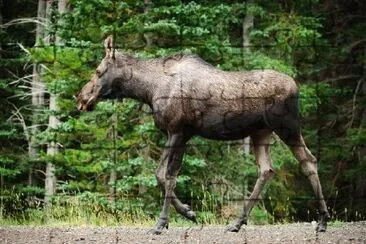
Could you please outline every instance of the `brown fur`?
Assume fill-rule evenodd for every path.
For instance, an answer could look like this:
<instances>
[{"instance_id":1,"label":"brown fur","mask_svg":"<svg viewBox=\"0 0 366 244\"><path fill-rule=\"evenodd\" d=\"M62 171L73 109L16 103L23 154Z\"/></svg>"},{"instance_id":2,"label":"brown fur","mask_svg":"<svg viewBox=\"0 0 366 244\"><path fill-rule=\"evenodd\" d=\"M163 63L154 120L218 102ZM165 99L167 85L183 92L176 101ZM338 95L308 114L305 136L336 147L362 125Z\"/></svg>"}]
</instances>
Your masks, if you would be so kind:
<instances>
[{"instance_id":1,"label":"brown fur","mask_svg":"<svg viewBox=\"0 0 366 244\"><path fill-rule=\"evenodd\" d=\"M319 200L321 217L318 230L323 231L326 227L326 222L329 217L322 193L316 167L316 160L307 148L302 138L298 122L298 92L296 84L292 78L284 74L270 70L262 70L246 72L228 72L222 71L205 62L197 56L181 54L157 59L142 60L116 52L114 58L111 54L111 40L106 39L106 56L96 70L97 75L82 89L78 97L80 110L91 110L98 100L110 98L133 98L148 104L153 111L153 115L156 126L168 135L168 140L156 175L159 183L165 190L165 199L159 220L152 233L159 234L168 224L168 214L170 202L184 216L195 221L195 213L190 210L189 206L181 203L174 193L176 177L181 167L182 159L187 141L193 136L198 135L211 139L226 140L240 139L250 135L252 139L254 152L259 169L259 177L248 203L236 222L227 230L232 231L238 231L242 224L246 223L249 214L266 182L274 173L269 151L269 139L273 131L289 146L301 165L303 171L309 179Z\"/></svg>"}]
</instances>

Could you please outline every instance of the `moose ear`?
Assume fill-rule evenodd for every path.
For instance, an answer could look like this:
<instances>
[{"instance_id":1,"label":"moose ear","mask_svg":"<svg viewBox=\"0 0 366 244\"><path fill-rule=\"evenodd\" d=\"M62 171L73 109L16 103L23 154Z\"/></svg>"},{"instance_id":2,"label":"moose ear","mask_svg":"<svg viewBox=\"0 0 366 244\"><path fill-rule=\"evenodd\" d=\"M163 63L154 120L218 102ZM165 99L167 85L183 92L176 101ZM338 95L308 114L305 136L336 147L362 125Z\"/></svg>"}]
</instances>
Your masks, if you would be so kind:
<instances>
[{"instance_id":1,"label":"moose ear","mask_svg":"<svg viewBox=\"0 0 366 244\"><path fill-rule=\"evenodd\" d=\"M113 41L113 37L111 36L109 36L105 39L104 44L106 56L109 56L110 58L112 51Z\"/></svg>"}]
</instances>

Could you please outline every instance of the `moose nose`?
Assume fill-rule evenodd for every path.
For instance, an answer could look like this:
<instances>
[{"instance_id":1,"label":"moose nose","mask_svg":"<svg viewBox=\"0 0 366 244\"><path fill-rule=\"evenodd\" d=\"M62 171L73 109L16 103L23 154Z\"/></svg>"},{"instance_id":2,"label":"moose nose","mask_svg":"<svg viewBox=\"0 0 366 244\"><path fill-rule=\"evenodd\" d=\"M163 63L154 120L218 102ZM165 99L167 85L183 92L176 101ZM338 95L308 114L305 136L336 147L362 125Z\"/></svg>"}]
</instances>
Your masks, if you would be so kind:
<instances>
[{"instance_id":1,"label":"moose nose","mask_svg":"<svg viewBox=\"0 0 366 244\"><path fill-rule=\"evenodd\" d=\"M77 102L77 106L76 106L78 111L82 111L84 106L84 104L83 100L80 95L80 93L76 94L78 95L73 95L74 100Z\"/></svg>"},{"instance_id":2,"label":"moose nose","mask_svg":"<svg viewBox=\"0 0 366 244\"><path fill-rule=\"evenodd\" d=\"M94 95L93 95L88 98L83 99L79 99L78 106L77 104L77 109L80 111L90 111L94 110L96 103L95 99L96 100Z\"/></svg>"},{"instance_id":3,"label":"moose nose","mask_svg":"<svg viewBox=\"0 0 366 244\"><path fill-rule=\"evenodd\" d=\"M102 75L102 71L101 68L98 67L96 70L96 74L98 78L99 77Z\"/></svg>"},{"instance_id":4,"label":"moose nose","mask_svg":"<svg viewBox=\"0 0 366 244\"><path fill-rule=\"evenodd\" d=\"M82 103L80 101L77 106L78 111L83 111L84 110L83 107L84 107Z\"/></svg>"}]
</instances>

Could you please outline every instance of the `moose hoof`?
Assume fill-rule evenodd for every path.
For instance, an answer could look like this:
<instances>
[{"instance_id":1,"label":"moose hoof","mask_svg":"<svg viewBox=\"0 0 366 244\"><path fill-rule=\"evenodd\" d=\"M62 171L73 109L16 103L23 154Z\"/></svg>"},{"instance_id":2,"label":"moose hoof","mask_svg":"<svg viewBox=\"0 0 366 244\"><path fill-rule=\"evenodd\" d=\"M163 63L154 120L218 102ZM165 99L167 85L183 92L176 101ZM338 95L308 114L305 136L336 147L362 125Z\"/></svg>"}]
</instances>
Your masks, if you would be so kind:
<instances>
[{"instance_id":1,"label":"moose hoof","mask_svg":"<svg viewBox=\"0 0 366 244\"><path fill-rule=\"evenodd\" d=\"M241 228L241 227L244 223L246 226L247 222L244 218L244 220L239 219L231 225L225 230L228 232L238 232Z\"/></svg>"},{"instance_id":2,"label":"moose hoof","mask_svg":"<svg viewBox=\"0 0 366 244\"><path fill-rule=\"evenodd\" d=\"M319 223L316 228L316 232L325 232L327 228L327 224L325 223L326 224L322 223Z\"/></svg>"},{"instance_id":3,"label":"moose hoof","mask_svg":"<svg viewBox=\"0 0 366 244\"><path fill-rule=\"evenodd\" d=\"M195 212L191 210L190 206L186 204L183 204L184 208L182 209L181 214L188 219L196 223L197 223L196 216Z\"/></svg>"},{"instance_id":4,"label":"moose hoof","mask_svg":"<svg viewBox=\"0 0 366 244\"><path fill-rule=\"evenodd\" d=\"M316 231L319 232L325 232L327 228L327 221L331 220L330 219L330 217L329 213L325 212L320 215L320 219L316 227Z\"/></svg>"},{"instance_id":5,"label":"moose hoof","mask_svg":"<svg viewBox=\"0 0 366 244\"><path fill-rule=\"evenodd\" d=\"M193 211L189 210L191 211L186 212L186 217L190 220L197 224L196 215Z\"/></svg>"},{"instance_id":6,"label":"moose hoof","mask_svg":"<svg viewBox=\"0 0 366 244\"><path fill-rule=\"evenodd\" d=\"M168 229L168 225L164 227L155 227L155 228L148 231L148 234L153 235L159 235L163 232L164 228Z\"/></svg>"},{"instance_id":7,"label":"moose hoof","mask_svg":"<svg viewBox=\"0 0 366 244\"><path fill-rule=\"evenodd\" d=\"M235 233L239 231L240 229L241 228L235 225L232 225L228 227L226 231L229 232L235 232Z\"/></svg>"},{"instance_id":8,"label":"moose hoof","mask_svg":"<svg viewBox=\"0 0 366 244\"><path fill-rule=\"evenodd\" d=\"M155 228L150 230L149 229L148 234L155 235L160 235L166 227L167 230L168 228L168 221L165 219L159 219L155 227L153 227Z\"/></svg>"},{"instance_id":9,"label":"moose hoof","mask_svg":"<svg viewBox=\"0 0 366 244\"><path fill-rule=\"evenodd\" d=\"M233 224L227 227L226 232L239 232L240 228L241 228L242 224L238 223L234 223L236 224Z\"/></svg>"},{"instance_id":10,"label":"moose hoof","mask_svg":"<svg viewBox=\"0 0 366 244\"><path fill-rule=\"evenodd\" d=\"M150 235L159 235L163 232L162 231L161 229L154 229L156 228L149 230L148 233Z\"/></svg>"}]
</instances>

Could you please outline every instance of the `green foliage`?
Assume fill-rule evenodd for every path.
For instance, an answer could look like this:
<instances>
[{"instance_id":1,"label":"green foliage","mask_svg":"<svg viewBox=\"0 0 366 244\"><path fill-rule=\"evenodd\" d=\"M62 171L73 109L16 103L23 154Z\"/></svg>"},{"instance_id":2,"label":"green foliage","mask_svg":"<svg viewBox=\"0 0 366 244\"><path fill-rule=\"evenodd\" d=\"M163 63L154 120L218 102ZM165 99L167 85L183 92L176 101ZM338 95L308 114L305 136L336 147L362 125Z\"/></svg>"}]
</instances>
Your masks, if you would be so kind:
<instances>
[{"instance_id":1,"label":"green foliage","mask_svg":"<svg viewBox=\"0 0 366 244\"><path fill-rule=\"evenodd\" d=\"M2 177L3 200L2 213L7 218L19 218L19 224L32 220L40 224L61 221L102 224L117 224L121 219L131 223L138 220L149 221L159 212L162 196L154 176L166 138L154 125L150 109L138 102L127 99L122 103L115 101L100 102L94 112L77 114L73 98L94 71L104 54L102 42L107 35L116 34L118 48L142 58L159 57L184 52L196 53L210 63L224 70L231 71L261 69L274 69L295 78L300 86L301 123L307 144L318 158L320 175L327 197L333 197L339 189L345 200L357 196L358 188L363 195L362 178L366 163L362 149L366 141L363 115L365 102L360 88L356 89L364 68L364 56L354 48L363 46L359 42L366 30L366 26L357 19L342 32L329 12L321 10L324 6L317 1L270 2L264 1L247 4L240 1L190 1L164 0L154 1L145 12L143 1L70 0L71 12L55 16L61 20L58 25L47 26L48 33L55 32L62 40L59 47L40 42L38 47L32 47L34 40L28 27L0 29L0 42L5 48L13 39L22 42L25 52L8 48L1 57L0 92L1 117L0 140L0 173ZM226 143L193 138L185 156L182 170L177 183L177 194L196 210L202 223L221 223L228 220L220 213L234 199L242 199L248 195L257 178L257 168L253 155L244 155L241 143ZM309 220L308 209L315 209L310 199L313 195L306 178L302 177L298 169L298 163L284 144L274 136L272 150L275 175L264 191L262 205L253 210L251 222L259 224L276 221ZM31 101L26 94L30 87L28 79L14 84L12 73L19 76L32 71L22 69L24 62L43 64L42 79L48 92L58 93L58 111L39 110L39 131L36 136L36 144L42 150L37 159L28 159L28 143L22 125L12 118L15 109L9 102L15 105L24 116L24 123L29 126L32 120ZM43 211L41 204L28 197L43 197L43 175L46 161L56 164L57 194L50 209ZM254 26L250 29L251 49L242 49L242 22L247 13L254 14ZM43 151L49 141L57 141L60 148L58 156L50 157ZM57 115L61 122L59 127L52 129L45 126L50 114ZM115 187L117 200L111 202L106 195ZM25 186L29 174L33 174L36 182L31 186ZM350 203L345 201L336 206L334 211L338 211ZM117 176L116 182L109 182L113 171ZM348 20L347 10L339 14ZM172 219L180 222L181 218L174 215ZM308 8L310 3L314 5L312 13ZM24 15L27 10L13 9L18 11ZM337 44L334 49L329 46L333 43Z\"/></svg>"},{"instance_id":2,"label":"green foliage","mask_svg":"<svg viewBox=\"0 0 366 244\"><path fill-rule=\"evenodd\" d=\"M251 224L260 225L267 224L269 223L271 219L270 220L271 215L268 213L266 209L259 206L255 206L252 211L251 215L249 219L249 223Z\"/></svg>"}]
</instances>

